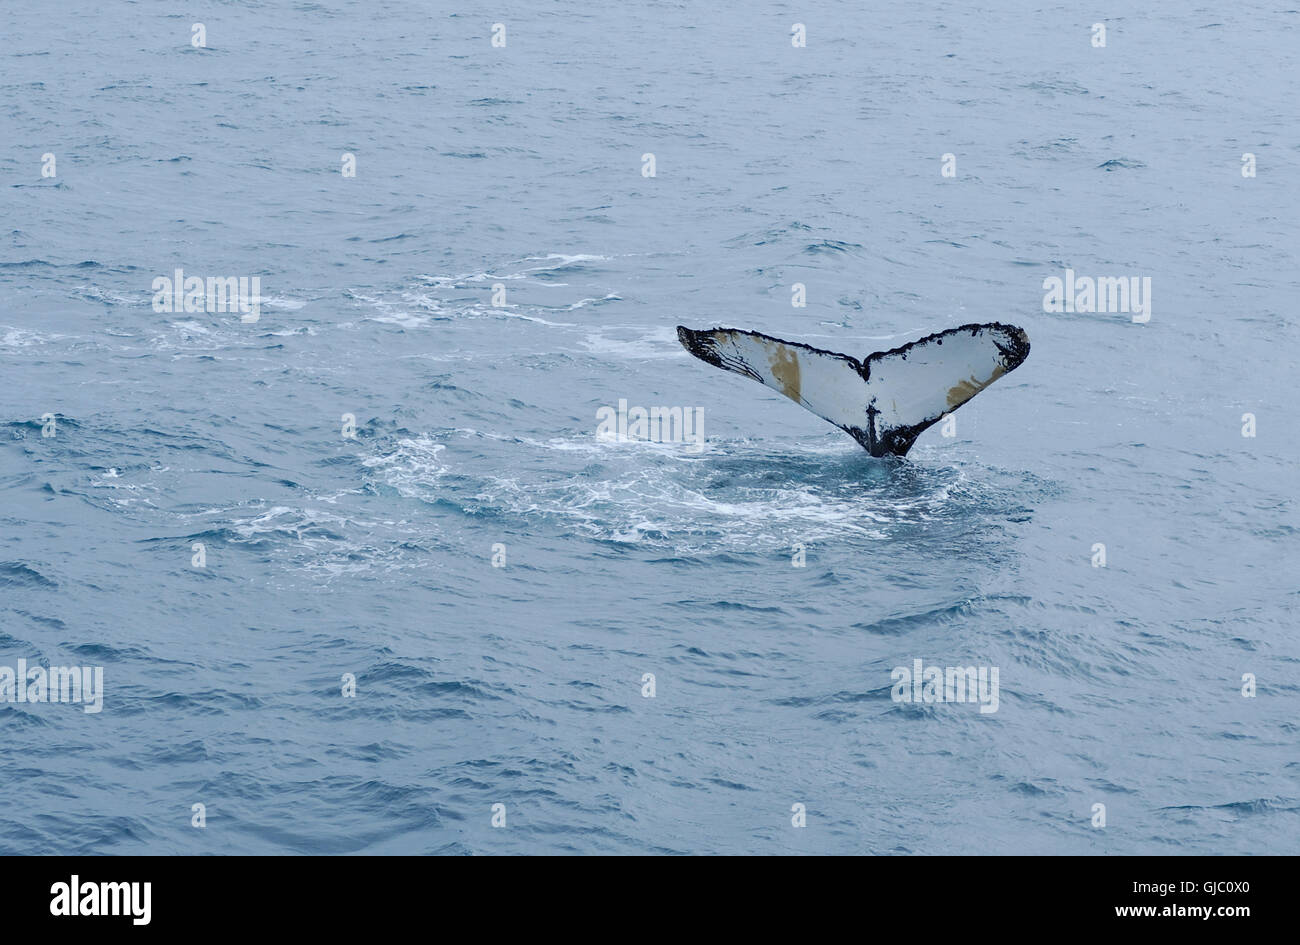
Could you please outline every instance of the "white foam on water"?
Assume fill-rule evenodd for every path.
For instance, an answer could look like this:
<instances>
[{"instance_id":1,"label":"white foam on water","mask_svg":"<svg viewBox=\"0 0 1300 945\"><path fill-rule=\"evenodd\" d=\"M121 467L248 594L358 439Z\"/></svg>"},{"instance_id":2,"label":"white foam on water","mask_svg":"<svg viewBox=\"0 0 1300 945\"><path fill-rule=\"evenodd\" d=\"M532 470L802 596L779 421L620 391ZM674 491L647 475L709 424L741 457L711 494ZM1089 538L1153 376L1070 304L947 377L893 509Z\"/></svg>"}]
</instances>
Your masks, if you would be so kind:
<instances>
[{"instance_id":1,"label":"white foam on water","mask_svg":"<svg viewBox=\"0 0 1300 945\"><path fill-rule=\"evenodd\" d=\"M0 326L0 343L7 347L27 347L55 343L67 339L73 336L51 333L46 333L10 326Z\"/></svg>"},{"instance_id":2,"label":"white foam on water","mask_svg":"<svg viewBox=\"0 0 1300 945\"><path fill-rule=\"evenodd\" d=\"M151 305L152 300L152 293L146 298L134 298L126 296L92 285L83 285L76 288L84 297L110 305L143 306Z\"/></svg>"},{"instance_id":3,"label":"white foam on water","mask_svg":"<svg viewBox=\"0 0 1300 945\"><path fill-rule=\"evenodd\" d=\"M274 296L261 298L260 302L263 306L276 309L295 311L303 308L308 304L306 300L297 299L285 297Z\"/></svg>"},{"instance_id":4,"label":"white foam on water","mask_svg":"<svg viewBox=\"0 0 1300 945\"><path fill-rule=\"evenodd\" d=\"M944 465L923 471L920 483L900 484L884 466L874 480L861 480L860 458L840 444L818 443L774 452L746 441L714 441L703 454L691 453L689 444L601 440L594 433L538 439L456 427L450 435L524 448L531 455L584 453L597 465L582 473L557 475L547 470L526 470L503 476L484 471L481 460L461 471L467 478L449 487L442 479L448 468L440 457L445 445L426 437L400 440L394 449L362 461L383 482L405 497L426 501L447 500L506 517L546 520L562 529L601 540L661 544L683 553L768 550L801 542L841 539L889 540L898 528L921 526L943 515L953 492L966 479L963 469ZM844 469L801 481L796 470L825 471L832 456L843 460Z\"/></svg>"},{"instance_id":5,"label":"white foam on water","mask_svg":"<svg viewBox=\"0 0 1300 945\"><path fill-rule=\"evenodd\" d=\"M616 358L622 360L655 360L685 358L690 357L678 341L674 326L663 325L657 326L609 325L591 330L579 341L585 349L604 358ZM635 333L635 337L627 338L612 337L620 333Z\"/></svg>"}]
</instances>

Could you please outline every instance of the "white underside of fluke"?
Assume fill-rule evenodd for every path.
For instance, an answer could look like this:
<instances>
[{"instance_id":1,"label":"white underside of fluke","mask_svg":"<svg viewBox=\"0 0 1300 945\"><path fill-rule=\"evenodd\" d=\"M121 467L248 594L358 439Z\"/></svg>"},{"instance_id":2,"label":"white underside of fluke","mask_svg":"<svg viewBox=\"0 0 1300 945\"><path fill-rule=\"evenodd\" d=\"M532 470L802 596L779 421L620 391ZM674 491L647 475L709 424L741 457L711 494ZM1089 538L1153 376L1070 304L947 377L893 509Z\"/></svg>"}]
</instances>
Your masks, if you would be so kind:
<instances>
[{"instance_id":1,"label":"white underside of fluke","mask_svg":"<svg viewBox=\"0 0 1300 945\"><path fill-rule=\"evenodd\" d=\"M864 360L749 331L722 328L697 331L678 326L679 339L690 353L713 365L761 382L854 436L872 455L907 454L919 433L965 403L991 383L1023 362L1030 348L1024 331L1014 326L993 323L952 328L890 351L874 353Z\"/></svg>"}]
</instances>

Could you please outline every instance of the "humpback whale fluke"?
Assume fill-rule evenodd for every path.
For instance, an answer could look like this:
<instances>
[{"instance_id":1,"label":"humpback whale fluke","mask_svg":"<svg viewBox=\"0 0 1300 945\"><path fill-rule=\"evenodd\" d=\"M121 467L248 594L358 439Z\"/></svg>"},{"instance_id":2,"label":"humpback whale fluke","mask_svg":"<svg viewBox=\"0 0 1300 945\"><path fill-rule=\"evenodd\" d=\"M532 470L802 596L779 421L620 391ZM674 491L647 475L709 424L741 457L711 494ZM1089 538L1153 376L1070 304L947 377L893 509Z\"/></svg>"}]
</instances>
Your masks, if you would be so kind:
<instances>
[{"instance_id":1,"label":"humpback whale fluke","mask_svg":"<svg viewBox=\"0 0 1300 945\"><path fill-rule=\"evenodd\" d=\"M721 369L741 374L772 388L853 436L872 456L906 455L921 432L964 404L997 379L1020 365L1031 350L1027 334L1019 327L997 323L966 325L932 334L904 346L871 354L863 360L746 330L722 328L694 330L678 325L678 338L690 354Z\"/></svg>"}]
</instances>

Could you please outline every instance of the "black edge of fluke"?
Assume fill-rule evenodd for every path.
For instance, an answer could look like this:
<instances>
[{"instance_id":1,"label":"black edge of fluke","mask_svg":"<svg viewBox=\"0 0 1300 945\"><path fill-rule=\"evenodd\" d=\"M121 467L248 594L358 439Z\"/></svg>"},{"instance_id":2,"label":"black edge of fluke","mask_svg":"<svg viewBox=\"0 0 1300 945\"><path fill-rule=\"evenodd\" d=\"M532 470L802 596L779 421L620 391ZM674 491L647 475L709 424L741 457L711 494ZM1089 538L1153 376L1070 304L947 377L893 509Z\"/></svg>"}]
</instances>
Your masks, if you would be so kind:
<instances>
[{"instance_id":1,"label":"black edge of fluke","mask_svg":"<svg viewBox=\"0 0 1300 945\"><path fill-rule=\"evenodd\" d=\"M1001 327L1006 329L1011 336L1011 343L1005 346L995 341L994 343L1002 354L1006 363L1005 370L1009 372L1017 367L1027 359L1031 346L1026 332L1017 326L1007 325Z\"/></svg>"},{"instance_id":2,"label":"black edge of fluke","mask_svg":"<svg viewBox=\"0 0 1300 945\"><path fill-rule=\"evenodd\" d=\"M708 339L709 333L704 331L696 331L680 325L676 328L679 341L690 354L716 367L723 367L722 362L712 344Z\"/></svg>"}]
</instances>

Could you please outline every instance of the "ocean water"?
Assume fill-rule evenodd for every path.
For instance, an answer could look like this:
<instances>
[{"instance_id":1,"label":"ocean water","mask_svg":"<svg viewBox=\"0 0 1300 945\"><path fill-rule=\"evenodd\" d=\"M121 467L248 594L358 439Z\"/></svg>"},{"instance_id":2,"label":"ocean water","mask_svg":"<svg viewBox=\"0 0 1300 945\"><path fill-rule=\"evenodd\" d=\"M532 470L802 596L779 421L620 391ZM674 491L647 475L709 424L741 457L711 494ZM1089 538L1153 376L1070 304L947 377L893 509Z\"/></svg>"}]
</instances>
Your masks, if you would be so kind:
<instances>
[{"instance_id":1,"label":"ocean water","mask_svg":"<svg viewBox=\"0 0 1300 945\"><path fill-rule=\"evenodd\" d=\"M0 177L4 230L0 251L0 665L102 667L102 712L72 704L0 702L0 849L7 853L714 853L1295 853L1300 835L1297 434L1300 11L1291 4L1101 4L822 3L499 4L489 9L408 2L69 3L0 9ZM750 328L860 357L954 325L989 320L1022 325L1034 344L1027 362L955 414L955 436L931 428L906 459L873 460L848 437L769 390L689 358L674 326ZM174 273L260 278L261 315L155 311L153 279ZM895 701L893 670L917 661L998 670L999 706ZM596 411L619 402L703 409L704 448L598 438ZM1078 275L1151 277L1151 315L1044 311L1044 279Z\"/></svg>"}]
</instances>

